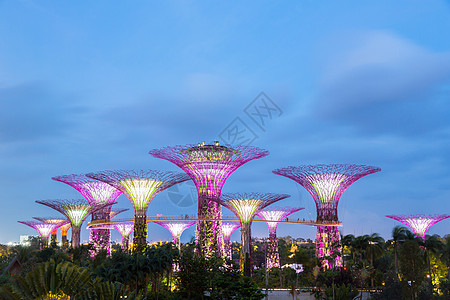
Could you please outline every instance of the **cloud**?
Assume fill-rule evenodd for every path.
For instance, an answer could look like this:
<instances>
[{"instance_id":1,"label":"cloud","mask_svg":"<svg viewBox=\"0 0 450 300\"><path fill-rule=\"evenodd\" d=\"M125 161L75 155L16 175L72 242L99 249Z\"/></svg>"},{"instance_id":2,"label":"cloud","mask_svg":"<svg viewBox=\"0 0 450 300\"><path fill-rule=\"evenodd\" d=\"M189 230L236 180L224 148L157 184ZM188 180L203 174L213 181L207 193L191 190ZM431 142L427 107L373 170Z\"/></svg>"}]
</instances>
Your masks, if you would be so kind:
<instances>
[{"instance_id":1,"label":"cloud","mask_svg":"<svg viewBox=\"0 0 450 300\"><path fill-rule=\"evenodd\" d=\"M42 138L54 137L62 134L69 130L74 121L73 118L77 110L69 104L71 100L65 95L59 95L38 84L25 84L25 85L3 88L0 89L0 101L1 105L0 114L0 139L2 143L20 142L27 141L35 141Z\"/></svg>"},{"instance_id":2,"label":"cloud","mask_svg":"<svg viewBox=\"0 0 450 300\"><path fill-rule=\"evenodd\" d=\"M353 48L345 50L326 66L326 71L319 85L319 92L316 98L315 114L320 117L355 126L364 131L379 133L394 132L400 134L419 134L436 130L448 125L447 118L450 112L450 105L445 84L450 84L450 53L435 53L422 48L407 40L387 32L370 32L358 38Z\"/></svg>"}]
</instances>

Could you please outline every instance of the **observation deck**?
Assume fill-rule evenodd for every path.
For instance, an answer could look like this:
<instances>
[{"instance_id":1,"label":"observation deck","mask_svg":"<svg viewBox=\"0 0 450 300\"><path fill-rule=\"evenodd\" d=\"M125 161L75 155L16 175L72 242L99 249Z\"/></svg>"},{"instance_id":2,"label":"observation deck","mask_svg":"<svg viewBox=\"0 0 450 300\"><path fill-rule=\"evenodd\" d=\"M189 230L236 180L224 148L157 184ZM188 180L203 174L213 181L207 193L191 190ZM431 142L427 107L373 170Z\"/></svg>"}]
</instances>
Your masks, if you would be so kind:
<instances>
[{"instance_id":1,"label":"observation deck","mask_svg":"<svg viewBox=\"0 0 450 300\"><path fill-rule=\"evenodd\" d=\"M155 221L202 221L218 220L223 221L234 221L239 222L239 219L235 216L223 216L219 219L204 218L200 218L196 215L188 215L162 216L156 215L158 216L147 216L147 223ZM288 217L283 219L279 221L273 221L265 220L258 218L253 219L254 222L271 222L286 223L307 225L314 226L342 226L342 221L325 221L307 220L303 218L292 218ZM104 219L94 220L87 224L87 229L93 228L98 229L102 228L107 229L113 228L114 224L125 223L134 223L134 217L130 218L120 218L108 220Z\"/></svg>"}]
</instances>

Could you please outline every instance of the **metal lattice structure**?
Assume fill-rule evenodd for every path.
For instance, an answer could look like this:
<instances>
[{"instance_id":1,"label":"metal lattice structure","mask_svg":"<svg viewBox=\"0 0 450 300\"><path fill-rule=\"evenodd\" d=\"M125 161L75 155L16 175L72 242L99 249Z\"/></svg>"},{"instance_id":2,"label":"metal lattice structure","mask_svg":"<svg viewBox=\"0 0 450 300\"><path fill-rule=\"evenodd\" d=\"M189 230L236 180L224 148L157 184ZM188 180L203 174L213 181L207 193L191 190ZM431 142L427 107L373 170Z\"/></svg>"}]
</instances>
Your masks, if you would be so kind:
<instances>
[{"instance_id":1,"label":"metal lattice structure","mask_svg":"<svg viewBox=\"0 0 450 300\"><path fill-rule=\"evenodd\" d=\"M122 248L123 250L127 250L129 247L129 237L132 232L133 232L134 227L134 223L129 222L131 223L122 223L114 224L114 228L120 232L122 239Z\"/></svg>"},{"instance_id":2,"label":"metal lattice structure","mask_svg":"<svg viewBox=\"0 0 450 300\"><path fill-rule=\"evenodd\" d=\"M251 257L251 224L254 217L256 215L263 209L269 205L286 198L290 197L290 195L284 194L262 193L228 193L222 195L221 199L217 201L230 210L240 219L241 229L241 261L240 259L241 270L245 276L250 276L252 268Z\"/></svg>"},{"instance_id":3,"label":"metal lattice structure","mask_svg":"<svg viewBox=\"0 0 450 300\"><path fill-rule=\"evenodd\" d=\"M52 244L56 245L57 241L57 231L60 227L70 223L71 222L67 219L58 218L48 217L44 218L40 217L33 217L33 219L37 220L44 223L57 224L63 223L61 225L54 229L51 233L51 237L50 244Z\"/></svg>"},{"instance_id":4,"label":"metal lattice structure","mask_svg":"<svg viewBox=\"0 0 450 300\"><path fill-rule=\"evenodd\" d=\"M338 221L337 207L342 193L353 183L357 180L367 175L382 171L377 167L362 165L340 164L333 164L327 165L322 164L316 165L293 166L274 170L273 173L279 175L287 177L295 181L304 187L312 196L316 204L318 222L323 221ZM323 259L323 267L342 267L342 262L340 241L340 237L337 226L321 226L317 226L316 245L316 256ZM336 256L330 264L323 258Z\"/></svg>"},{"instance_id":5,"label":"metal lattice structure","mask_svg":"<svg viewBox=\"0 0 450 300\"><path fill-rule=\"evenodd\" d=\"M43 204L58 211L71 221L72 233L71 247L74 248L79 247L80 243L80 238L81 226L83 222L88 216L91 213L99 209L103 209L105 205L94 206L90 204L84 199L62 199L58 200L39 200L35 203Z\"/></svg>"},{"instance_id":6,"label":"metal lattice structure","mask_svg":"<svg viewBox=\"0 0 450 300\"><path fill-rule=\"evenodd\" d=\"M431 215L418 214L416 215L386 215L386 217L396 220L402 223L407 226L413 231L416 236L420 238L424 241L427 230L432 226L437 223L441 221L450 217L450 215L439 214Z\"/></svg>"},{"instance_id":7,"label":"metal lattice structure","mask_svg":"<svg viewBox=\"0 0 450 300\"><path fill-rule=\"evenodd\" d=\"M267 246L268 246L266 260L266 268L270 269L274 267L280 268L280 262L278 249L277 228L280 221L285 218L294 213L305 208L278 207L269 207L259 212L258 215L261 219L265 220L269 230L269 236Z\"/></svg>"},{"instance_id":8,"label":"metal lattice structure","mask_svg":"<svg viewBox=\"0 0 450 300\"><path fill-rule=\"evenodd\" d=\"M113 204L120 195L121 191L106 183L92 179L83 174L72 174L68 175L58 176L52 178L53 180L67 184L75 189L82 194L91 205L105 205L105 209L99 209L92 213L91 221L92 220L108 219L110 217L111 205L107 205L105 204ZM91 255L95 255L102 250L110 251L110 229L92 229L90 232L90 236L89 240L94 249Z\"/></svg>"},{"instance_id":9,"label":"metal lattice structure","mask_svg":"<svg viewBox=\"0 0 450 300\"><path fill-rule=\"evenodd\" d=\"M214 255L219 256L224 256L224 248L222 235L221 214L220 204L216 201L220 199L222 188L228 177L238 168L249 161L267 156L270 152L256 147L243 146L220 145L217 141L212 145L208 145L204 143L196 145L191 144L187 145L180 145L152 150L148 153L155 157L167 160L175 164L187 173L193 181L196 186L198 194L198 216L210 221L198 221L196 232L197 243L200 247L202 253L208 256Z\"/></svg>"},{"instance_id":10,"label":"metal lattice structure","mask_svg":"<svg viewBox=\"0 0 450 300\"><path fill-rule=\"evenodd\" d=\"M186 229L195 224L196 224L196 221L155 221L152 223L155 223L162 226L168 230L169 230L173 238L173 241L176 246L180 251L181 248L181 244L180 239L181 235Z\"/></svg>"},{"instance_id":11,"label":"metal lattice structure","mask_svg":"<svg viewBox=\"0 0 450 300\"><path fill-rule=\"evenodd\" d=\"M47 248L48 244L49 237L52 232L60 226L63 225L63 221L59 223L48 223L37 221L18 221L18 222L26 225L38 231L41 237L41 249Z\"/></svg>"},{"instance_id":12,"label":"metal lattice structure","mask_svg":"<svg viewBox=\"0 0 450 300\"><path fill-rule=\"evenodd\" d=\"M222 222L222 232L224 241L225 257L226 257L231 260L232 258L232 250L231 243L230 239L232 234L235 230L241 226L241 224L237 222Z\"/></svg>"},{"instance_id":13,"label":"metal lattice structure","mask_svg":"<svg viewBox=\"0 0 450 300\"><path fill-rule=\"evenodd\" d=\"M133 244L134 250L140 252L147 246L147 233L146 212L149 204L158 193L178 183L188 180L190 179L186 174L167 171L145 170L118 170L116 171L107 171L85 174L90 178L102 181L110 185L119 190L129 199L133 206L135 213L135 223L133 238Z\"/></svg>"}]
</instances>

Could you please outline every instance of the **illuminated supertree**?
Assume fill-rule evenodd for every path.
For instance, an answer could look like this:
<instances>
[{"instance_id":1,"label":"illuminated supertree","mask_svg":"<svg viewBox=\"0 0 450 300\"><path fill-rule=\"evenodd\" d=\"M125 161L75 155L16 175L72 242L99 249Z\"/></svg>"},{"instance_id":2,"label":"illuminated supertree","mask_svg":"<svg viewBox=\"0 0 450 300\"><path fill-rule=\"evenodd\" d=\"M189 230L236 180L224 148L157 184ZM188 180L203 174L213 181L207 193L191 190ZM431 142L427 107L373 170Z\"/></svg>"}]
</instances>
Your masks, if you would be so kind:
<instances>
[{"instance_id":1,"label":"illuminated supertree","mask_svg":"<svg viewBox=\"0 0 450 300\"><path fill-rule=\"evenodd\" d=\"M254 147L242 146L219 145L216 141L213 145L208 145L204 143L196 145L190 145L167 147L152 150L148 153L155 157L167 160L175 164L186 172L195 183L198 193L198 215L199 219L206 219L197 221L196 236L197 242L203 254L209 256L213 255L220 256L224 256L224 250L222 234L221 217L221 211L220 206L217 202L221 196L221 191L224 184L228 177L238 168L242 165L252 160L264 157L268 155L268 151Z\"/></svg>"},{"instance_id":2,"label":"illuminated supertree","mask_svg":"<svg viewBox=\"0 0 450 300\"><path fill-rule=\"evenodd\" d=\"M52 179L69 185L81 193L91 205L106 205L104 209L95 210L92 214L91 221L102 219L110 220L111 205L106 204L113 204L121 193L119 190L106 183L92 179L83 174L72 174L70 175L66 175L53 177ZM110 239L110 229L99 229L95 228L90 230L90 236L89 241L92 243L94 251L90 254L94 256L98 251L104 250L109 251Z\"/></svg>"},{"instance_id":3,"label":"illuminated supertree","mask_svg":"<svg viewBox=\"0 0 450 300\"><path fill-rule=\"evenodd\" d=\"M222 222L222 232L224 241L225 257L226 257L231 260L232 258L232 250L231 243L230 239L232 234L235 230L241 226L241 224L236 222Z\"/></svg>"},{"instance_id":4,"label":"illuminated supertree","mask_svg":"<svg viewBox=\"0 0 450 300\"><path fill-rule=\"evenodd\" d=\"M195 222L197 221L154 221L154 223L158 224L164 227L168 230L169 230L172 235L174 243L179 250L181 249L181 245L180 238L182 233L189 227L197 223Z\"/></svg>"},{"instance_id":5,"label":"illuminated supertree","mask_svg":"<svg viewBox=\"0 0 450 300\"><path fill-rule=\"evenodd\" d=\"M418 237L425 241L425 235L428 229L433 225L441 221L450 217L450 215L445 215L441 214L435 215L427 215L420 214L416 215L386 215L386 217L396 220L408 226L414 233Z\"/></svg>"},{"instance_id":6,"label":"illuminated supertree","mask_svg":"<svg viewBox=\"0 0 450 300\"><path fill-rule=\"evenodd\" d=\"M72 234L71 247L74 248L79 247L80 243L80 236L81 226L83 222L87 217L92 212L99 209L103 209L105 205L95 206L89 204L86 200L82 199L75 199L71 200L39 200L35 203L43 204L58 211L69 219L71 223L72 230Z\"/></svg>"},{"instance_id":7,"label":"illuminated supertree","mask_svg":"<svg viewBox=\"0 0 450 300\"><path fill-rule=\"evenodd\" d=\"M331 257L336 256L330 265L326 259L323 260L323 267L342 267L342 262L339 231L337 226L325 226L338 222L337 207L342 193L353 183L357 180L367 175L380 171L381 169L376 167L361 165L335 164L329 165L319 165L290 167L274 170L273 173L279 175L287 177L295 181L304 187L312 196L316 204L317 212L317 223L322 224L317 226L316 245L316 256L319 258Z\"/></svg>"},{"instance_id":8,"label":"illuminated supertree","mask_svg":"<svg viewBox=\"0 0 450 300\"><path fill-rule=\"evenodd\" d=\"M119 170L117 171L107 171L87 174L88 177L99 180L111 185L122 192L131 202L135 212L135 216L133 240L134 251L140 252L147 246L147 227L146 212L149 204L158 193L178 183L189 180L189 177L185 174L167 171L143 170L136 171L132 170Z\"/></svg>"},{"instance_id":9,"label":"illuminated supertree","mask_svg":"<svg viewBox=\"0 0 450 300\"><path fill-rule=\"evenodd\" d=\"M120 232L122 239L122 248L123 250L127 250L129 247L129 237L132 232L133 232L134 226L134 222L131 222L127 223L118 223L114 224L114 228Z\"/></svg>"},{"instance_id":10,"label":"illuminated supertree","mask_svg":"<svg viewBox=\"0 0 450 300\"><path fill-rule=\"evenodd\" d=\"M270 207L261 211L257 214L261 219L265 220L269 230L268 248L266 256L266 266L269 270L274 267L280 268L280 264L278 248L277 229L279 222L290 215L305 208L274 207Z\"/></svg>"},{"instance_id":11,"label":"illuminated supertree","mask_svg":"<svg viewBox=\"0 0 450 300\"><path fill-rule=\"evenodd\" d=\"M61 226L60 228L62 236L61 239L61 246L64 247L68 247L69 245L67 237L67 233L68 231L72 226L70 222L66 224Z\"/></svg>"},{"instance_id":12,"label":"illuminated supertree","mask_svg":"<svg viewBox=\"0 0 450 300\"><path fill-rule=\"evenodd\" d=\"M232 193L230 194L223 194L221 199L217 200L218 202L230 210L240 219L241 229L241 255L240 260L241 270L245 276L250 276L252 267L251 264L251 224L255 215L259 213L264 208L273 203L291 196L284 194L262 193Z\"/></svg>"},{"instance_id":13,"label":"illuminated supertree","mask_svg":"<svg viewBox=\"0 0 450 300\"><path fill-rule=\"evenodd\" d=\"M52 244L56 245L57 241L57 232L58 228L67 224L70 224L70 221L66 219L56 218L46 217L48 218L34 217L33 218L39 221L44 223L55 224L62 224L54 229L51 233L51 238L50 242L51 246Z\"/></svg>"},{"instance_id":14,"label":"illuminated supertree","mask_svg":"<svg viewBox=\"0 0 450 300\"><path fill-rule=\"evenodd\" d=\"M36 221L18 221L18 222L26 225L38 231L41 237L42 242L41 243L41 249L47 248L48 244L48 240L50 235L52 231L56 229L63 224L63 222L59 223L47 223Z\"/></svg>"}]
</instances>

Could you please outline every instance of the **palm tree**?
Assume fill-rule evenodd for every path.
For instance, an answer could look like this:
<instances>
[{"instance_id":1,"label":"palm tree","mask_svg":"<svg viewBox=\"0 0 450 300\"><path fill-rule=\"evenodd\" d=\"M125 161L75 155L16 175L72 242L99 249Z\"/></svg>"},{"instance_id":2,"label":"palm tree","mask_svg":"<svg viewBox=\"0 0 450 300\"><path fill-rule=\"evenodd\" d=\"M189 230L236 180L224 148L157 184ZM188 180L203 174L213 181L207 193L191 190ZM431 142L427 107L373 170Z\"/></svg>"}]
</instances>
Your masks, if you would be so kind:
<instances>
[{"instance_id":1,"label":"palm tree","mask_svg":"<svg viewBox=\"0 0 450 300\"><path fill-rule=\"evenodd\" d=\"M429 274L429 284L431 289L433 289L432 278L431 266L430 259L430 254L436 254L442 251L445 247L445 246L437 236L433 235L434 236L428 236L423 243L425 251L424 252Z\"/></svg>"},{"instance_id":2,"label":"palm tree","mask_svg":"<svg viewBox=\"0 0 450 300\"><path fill-rule=\"evenodd\" d=\"M354 263L355 261L355 250L353 246L353 243L355 239L355 236L351 234L347 234L349 235L346 235L341 238L342 246L345 247L349 250L353 260Z\"/></svg>"},{"instance_id":3,"label":"palm tree","mask_svg":"<svg viewBox=\"0 0 450 300\"><path fill-rule=\"evenodd\" d=\"M398 253L398 246L399 242L404 241L409 231L406 227L400 226L395 226L392 231L392 240L394 248L394 255L395 269L396 279L398 282L399 276Z\"/></svg>"},{"instance_id":4,"label":"palm tree","mask_svg":"<svg viewBox=\"0 0 450 300\"><path fill-rule=\"evenodd\" d=\"M382 255L383 251L383 247L385 242L383 238L376 233L371 234L366 237L367 242L365 251L367 256L370 263L371 270L375 271L374 266L374 259L375 259ZM372 286L373 288L374 284L373 276L371 276L371 288Z\"/></svg>"},{"instance_id":5,"label":"palm tree","mask_svg":"<svg viewBox=\"0 0 450 300\"><path fill-rule=\"evenodd\" d=\"M440 253L441 253L442 257L446 263L449 270L450 270L450 239L450 235L447 235L443 244L443 247ZM448 279L450 282L450 271L448 273Z\"/></svg>"}]
</instances>

